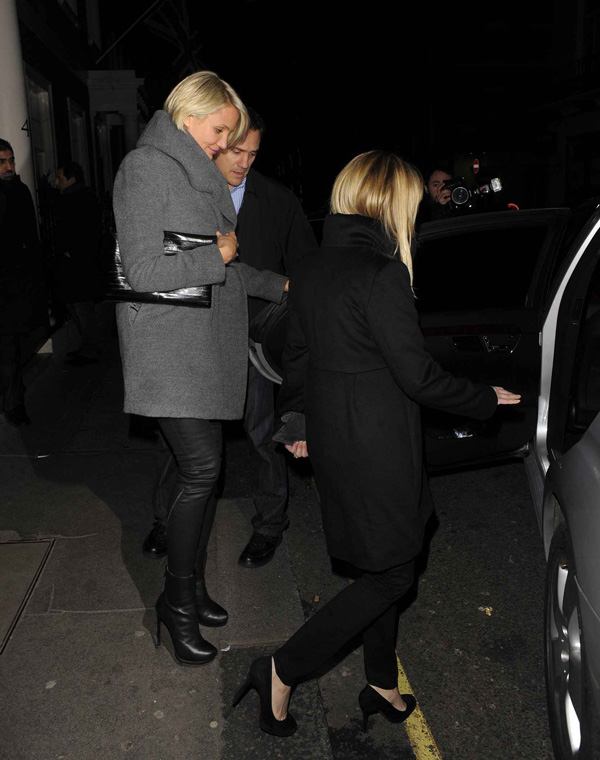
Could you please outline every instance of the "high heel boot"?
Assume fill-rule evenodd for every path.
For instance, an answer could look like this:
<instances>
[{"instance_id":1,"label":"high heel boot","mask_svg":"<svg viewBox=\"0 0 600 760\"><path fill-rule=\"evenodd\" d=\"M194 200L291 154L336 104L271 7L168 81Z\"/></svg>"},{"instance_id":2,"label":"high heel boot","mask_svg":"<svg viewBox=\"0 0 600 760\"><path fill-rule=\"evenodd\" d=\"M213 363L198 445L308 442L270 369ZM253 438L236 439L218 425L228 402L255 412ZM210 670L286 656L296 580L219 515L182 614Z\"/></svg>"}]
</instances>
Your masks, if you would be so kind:
<instances>
[{"instance_id":1,"label":"high heel boot","mask_svg":"<svg viewBox=\"0 0 600 760\"><path fill-rule=\"evenodd\" d=\"M181 662L187 664L202 664L210 662L217 654L217 649L203 638L200 633L198 616L195 607L196 574L185 577L178 577L170 573L168 568L165 574L165 589L156 602L157 626L157 642L160 646L161 623L165 624L171 636L176 657Z\"/></svg>"},{"instance_id":2,"label":"high heel boot","mask_svg":"<svg viewBox=\"0 0 600 760\"><path fill-rule=\"evenodd\" d=\"M272 709L272 659L269 655L252 661L246 680L235 694L231 709L228 713L236 706L252 687L259 693L260 702L259 725L262 730L274 736L285 737L293 735L297 729L297 724L292 715L288 712L284 720L278 720L274 715Z\"/></svg>"},{"instance_id":3,"label":"high heel boot","mask_svg":"<svg viewBox=\"0 0 600 760\"><path fill-rule=\"evenodd\" d=\"M401 694L402 698L406 704L406 710L402 711L397 709L384 697L368 684L359 694L358 701L363 714L363 730L366 731L368 726L368 720L370 715L380 712L392 723L402 723L411 715L416 706L416 698L411 694Z\"/></svg>"},{"instance_id":4,"label":"high heel boot","mask_svg":"<svg viewBox=\"0 0 600 760\"><path fill-rule=\"evenodd\" d=\"M206 586L205 580L203 578L196 581L196 609L199 621L201 625L209 627L215 627L224 626L228 620L228 613L222 606L210 598Z\"/></svg>"}]
</instances>

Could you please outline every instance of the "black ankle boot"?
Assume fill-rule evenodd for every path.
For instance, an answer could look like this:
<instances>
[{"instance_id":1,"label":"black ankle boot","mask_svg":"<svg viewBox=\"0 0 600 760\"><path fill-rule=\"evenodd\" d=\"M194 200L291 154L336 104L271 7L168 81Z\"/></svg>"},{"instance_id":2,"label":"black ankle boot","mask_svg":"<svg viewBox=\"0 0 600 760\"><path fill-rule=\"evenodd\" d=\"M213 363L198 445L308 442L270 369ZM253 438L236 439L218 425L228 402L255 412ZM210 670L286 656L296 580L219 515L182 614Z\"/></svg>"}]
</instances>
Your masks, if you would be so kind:
<instances>
[{"instance_id":1,"label":"black ankle boot","mask_svg":"<svg viewBox=\"0 0 600 760\"><path fill-rule=\"evenodd\" d=\"M172 575L167 568L165 575L165 589L156 602L157 626L157 642L160 646L161 622L165 624L171 636L176 657L181 662L187 664L202 664L210 662L217 654L217 649L203 638L200 633L198 616L195 608L196 574L182 578Z\"/></svg>"},{"instance_id":2,"label":"black ankle boot","mask_svg":"<svg viewBox=\"0 0 600 760\"><path fill-rule=\"evenodd\" d=\"M228 613L223 607L210 598L206 586L205 580L201 579L196 581L196 610L200 624L209 627L215 627L224 626L228 620Z\"/></svg>"}]
</instances>

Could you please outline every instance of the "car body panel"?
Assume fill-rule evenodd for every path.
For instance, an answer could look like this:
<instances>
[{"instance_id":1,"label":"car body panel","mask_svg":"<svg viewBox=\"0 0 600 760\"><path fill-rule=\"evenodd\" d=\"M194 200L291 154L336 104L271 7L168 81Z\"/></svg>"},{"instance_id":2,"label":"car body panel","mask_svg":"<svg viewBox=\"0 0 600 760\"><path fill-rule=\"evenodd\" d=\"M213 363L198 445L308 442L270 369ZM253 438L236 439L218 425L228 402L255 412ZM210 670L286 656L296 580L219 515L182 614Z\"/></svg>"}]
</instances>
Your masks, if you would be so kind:
<instances>
[{"instance_id":1,"label":"car body panel","mask_svg":"<svg viewBox=\"0 0 600 760\"><path fill-rule=\"evenodd\" d=\"M560 360L564 365L568 360L564 355L565 350L571 354L574 350L573 334L566 336L557 344L557 336L559 332L559 318L565 310L564 300L568 285L585 259L595 259L600 249L600 210L596 210L573 244L552 285L544 315L541 333L541 368L536 431L532 449L541 477L544 477L553 457L548 441L550 408L552 395L557 396L561 390L556 383L557 350L560 350ZM540 519L542 506L538 501L535 506ZM568 326L569 319L568 315L563 314L562 319ZM557 399L553 397L552 402L556 403Z\"/></svg>"},{"instance_id":2,"label":"car body panel","mask_svg":"<svg viewBox=\"0 0 600 760\"><path fill-rule=\"evenodd\" d=\"M565 454L551 463L545 479L544 502L547 511L545 523L547 527L557 521L556 509L560 510L560 518L566 522L571 538L575 559L577 583L580 600L580 612L586 645L586 657L592 680L597 707L600 712L600 592L600 553L599 549L600 527L600 413L579 442ZM546 552L552 536L545 536Z\"/></svg>"}]
</instances>

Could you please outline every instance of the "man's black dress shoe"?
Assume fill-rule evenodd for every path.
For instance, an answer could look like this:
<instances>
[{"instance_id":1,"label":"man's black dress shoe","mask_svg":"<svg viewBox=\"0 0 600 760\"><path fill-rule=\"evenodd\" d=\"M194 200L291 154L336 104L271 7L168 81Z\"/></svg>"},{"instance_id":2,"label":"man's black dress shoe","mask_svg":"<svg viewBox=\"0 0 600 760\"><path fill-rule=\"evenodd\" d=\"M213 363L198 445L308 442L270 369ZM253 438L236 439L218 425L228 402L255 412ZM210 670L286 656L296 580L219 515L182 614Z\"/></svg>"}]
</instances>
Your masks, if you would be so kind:
<instances>
[{"instance_id":1,"label":"man's black dress shoe","mask_svg":"<svg viewBox=\"0 0 600 760\"><path fill-rule=\"evenodd\" d=\"M254 532L246 546L239 557L238 564L243 567L252 569L261 567L267 564L273 557L277 547L282 543L282 536L273 537Z\"/></svg>"},{"instance_id":2,"label":"man's black dress shoe","mask_svg":"<svg viewBox=\"0 0 600 760\"><path fill-rule=\"evenodd\" d=\"M24 405L19 405L13 409L5 411L4 415L8 424L17 427L30 425L30 420L26 412Z\"/></svg>"},{"instance_id":3,"label":"man's black dress shoe","mask_svg":"<svg viewBox=\"0 0 600 760\"><path fill-rule=\"evenodd\" d=\"M142 548L142 553L145 557L152 558L161 558L167 555L167 537L165 528L161 523L156 523L153 528L144 541Z\"/></svg>"}]
</instances>

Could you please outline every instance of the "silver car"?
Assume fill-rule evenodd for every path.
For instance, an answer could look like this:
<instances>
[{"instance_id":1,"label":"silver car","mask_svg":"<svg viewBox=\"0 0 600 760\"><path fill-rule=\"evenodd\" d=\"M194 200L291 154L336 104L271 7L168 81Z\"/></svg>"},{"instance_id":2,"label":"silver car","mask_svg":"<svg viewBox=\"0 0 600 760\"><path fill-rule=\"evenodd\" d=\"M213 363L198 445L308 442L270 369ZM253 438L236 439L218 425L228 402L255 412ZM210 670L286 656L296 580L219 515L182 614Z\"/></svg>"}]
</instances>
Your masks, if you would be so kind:
<instances>
[{"instance_id":1,"label":"silver car","mask_svg":"<svg viewBox=\"0 0 600 760\"><path fill-rule=\"evenodd\" d=\"M516 456L524 458L548 561L545 623L547 692L554 753L559 760L600 758L600 491L600 227L600 209L595 209L585 223L565 209L544 209L472 215L422 225L414 266L416 302L428 350L448 371L521 392L523 401L516 407L502 407L490 422L481 423L430 410L423 410L428 465L432 468L455 466ZM269 307L251 326L250 356L257 367L274 382L281 381L281 355L285 334L285 307Z\"/></svg>"}]
</instances>

